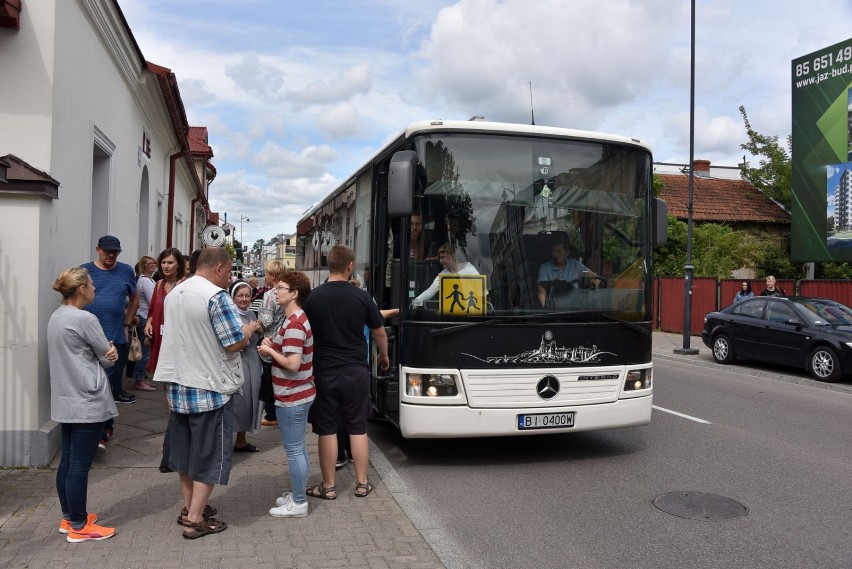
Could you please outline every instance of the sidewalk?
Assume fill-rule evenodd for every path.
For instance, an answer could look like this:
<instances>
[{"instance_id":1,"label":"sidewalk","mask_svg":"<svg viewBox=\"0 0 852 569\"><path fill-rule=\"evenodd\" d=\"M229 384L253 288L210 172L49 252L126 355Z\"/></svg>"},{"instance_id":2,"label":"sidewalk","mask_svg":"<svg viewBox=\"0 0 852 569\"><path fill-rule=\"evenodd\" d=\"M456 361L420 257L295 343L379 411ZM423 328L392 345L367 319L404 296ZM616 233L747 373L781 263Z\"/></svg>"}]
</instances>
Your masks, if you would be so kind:
<instances>
[{"instance_id":1,"label":"sidewalk","mask_svg":"<svg viewBox=\"0 0 852 569\"><path fill-rule=\"evenodd\" d=\"M354 498L354 469L350 466L337 472L338 500L330 501L309 498L310 515L299 519L278 519L267 515L277 496L290 487L286 459L277 427L264 427L247 438L261 450L257 453L235 453L229 485L217 487L209 501L229 527L225 532L193 540L183 539L176 518L182 507L177 474L161 474L158 469L167 415L161 392L131 391L139 398L135 404L119 406L115 437L95 460L89 478L89 510L98 514L100 523L118 528L116 536L105 541L71 544L57 531L61 513L55 489L55 469L58 463L58 453L50 468L0 469L0 568L58 569L73 568L145 569L150 568L292 568L355 567L382 568L437 568L444 567L372 466L368 475L376 489L366 498ZM311 482L320 480L315 434L307 434L311 463Z\"/></svg>"},{"instance_id":2,"label":"sidewalk","mask_svg":"<svg viewBox=\"0 0 852 569\"><path fill-rule=\"evenodd\" d=\"M158 469L167 415L161 392L132 391L139 398L135 404L119 406L115 437L104 454L97 455L89 479L89 507L105 525L117 527L116 537L100 542L69 544L57 530L61 514L55 490L56 457L49 469L0 469L0 568L59 569L82 567L119 569L166 568L291 568L356 567L381 568L442 568L443 564L420 532L430 535L432 544L449 544L453 541L433 521L417 519L427 515L404 490L394 471L385 466L380 468L384 481L374 466L388 464L372 445L369 477L377 489L366 499L354 498L354 471L350 465L337 473L338 500L326 501L309 498L310 516L299 519L277 519L267 515L277 496L290 487L286 459L276 427L264 427L248 437L261 451L253 454L235 453L230 484L215 489L210 503L220 511L216 516L230 525L226 532L191 541L181 538L181 529L175 522L181 506L177 474L161 474ZM683 335L654 331L653 356L712 361L712 356L699 337L690 337L690 347L699 348L699 355L679 356L672 350L683 347ZM311 462L311 481L320 481L315 435L307 433ZM441 551L445 559L453 559L452 551ZM405 510L394 496L404 501Z\"/></svg>"}]
</instances>

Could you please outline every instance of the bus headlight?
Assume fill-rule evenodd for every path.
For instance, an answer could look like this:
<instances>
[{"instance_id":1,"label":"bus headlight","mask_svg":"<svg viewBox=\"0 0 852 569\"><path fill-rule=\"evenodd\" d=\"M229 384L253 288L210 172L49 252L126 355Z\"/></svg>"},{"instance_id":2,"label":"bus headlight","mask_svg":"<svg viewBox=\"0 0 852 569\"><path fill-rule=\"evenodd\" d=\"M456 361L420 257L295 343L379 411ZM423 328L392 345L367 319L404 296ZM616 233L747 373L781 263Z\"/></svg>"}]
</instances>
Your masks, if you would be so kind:
<instances>
[{"instance_id":1,"label":"bus headlight","mask_svg":"<svg viewBox=\"0 0 852 569\"><path fill-rule=\"evenodd\" d=\"M652 378L651 369L646 368L642 369L629 370L627 373L624 387L624 391L636 391L646 389L650 389L652 385Z\"/></svg>"},{"instance_id":2,"label":"bus headlight","mask_svg":"<svg viewBox=\"0 0 852 569\"><path fill-rule=\"evenodd\" d=\"M453 396L458 395L457 382L457 376L450 374L433 374L407 373L405 382L406 388L405 393L409 396L421 396L430 397Z\"/></svg>"}]
</instances>

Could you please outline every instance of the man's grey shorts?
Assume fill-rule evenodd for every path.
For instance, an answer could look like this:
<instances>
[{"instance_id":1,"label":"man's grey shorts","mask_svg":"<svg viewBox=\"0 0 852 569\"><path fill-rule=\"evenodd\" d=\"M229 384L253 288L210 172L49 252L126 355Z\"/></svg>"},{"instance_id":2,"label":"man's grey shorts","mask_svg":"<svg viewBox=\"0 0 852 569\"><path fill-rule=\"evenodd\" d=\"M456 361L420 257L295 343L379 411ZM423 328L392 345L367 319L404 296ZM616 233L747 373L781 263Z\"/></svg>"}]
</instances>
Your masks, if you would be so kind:
<instances>
[{"instance_id":1,"label":"man's grey shorts","mask_svg":"<svg viewBox=\"0 0 852 569\"><path fill-rule=\"evenodd\" d=\"M169 467L176 472L186 474L194 481L210 484L227 485L232 459L232 448L233 397L223 406L214 410L200 413L186 414L170 412L168 430L170 441Z\"/></svg>"}]
</instances>

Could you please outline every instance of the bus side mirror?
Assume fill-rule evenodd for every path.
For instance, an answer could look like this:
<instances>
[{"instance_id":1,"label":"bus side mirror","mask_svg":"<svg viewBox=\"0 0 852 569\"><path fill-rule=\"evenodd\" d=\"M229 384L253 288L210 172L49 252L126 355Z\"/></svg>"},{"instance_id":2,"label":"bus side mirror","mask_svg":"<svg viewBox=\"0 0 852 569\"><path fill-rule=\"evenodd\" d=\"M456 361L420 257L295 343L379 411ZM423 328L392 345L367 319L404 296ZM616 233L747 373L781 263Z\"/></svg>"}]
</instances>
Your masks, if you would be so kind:
<instances>
[{"instance_id":1,"label":"bus side mirror","mask_svg":"<svg viewBox=\"0 0 852 569\"><path fill-rule=\"evenodd\" d=\"M667 241L668 209L665 201L655 197L652 204L653 209L652 214L652 223L653 245L657 247L665 245Z\"/></svg>"},{"instance_id":2,"label":"bus side mirror","mask_svg":"<svg viewBox=\"0 0 852 569\"><path fill-rule=\"evenodd\" d=\"M389 165L387 209L389 217L409 217L413 209L413 199L417 169L419 161L416 152L408 150L396 152L392 157Z\"/></svg>"}]
</instances>

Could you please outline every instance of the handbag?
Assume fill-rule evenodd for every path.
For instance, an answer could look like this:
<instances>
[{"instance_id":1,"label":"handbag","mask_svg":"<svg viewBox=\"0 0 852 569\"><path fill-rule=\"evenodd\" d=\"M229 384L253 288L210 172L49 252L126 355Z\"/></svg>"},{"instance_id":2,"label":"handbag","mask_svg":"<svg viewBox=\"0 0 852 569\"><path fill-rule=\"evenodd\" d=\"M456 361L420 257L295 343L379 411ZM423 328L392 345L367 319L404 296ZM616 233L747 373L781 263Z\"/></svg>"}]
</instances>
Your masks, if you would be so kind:
<instances>
[{"instance_id":1,"label":"handbag","mask_svg":"<svg viewBox=\"0 0 852 569\"><path fill-rule=\"evenodd\" d=\"M261 381L258 396L259 401L270 404L275 402L274 390L272 380L272 364L261 360L262 366L262 370Z\"/></svg>"},{"instance_id":2,"label":"handbag","mask_svg":"<svg viewBox=\"0 0 852 569\"><path fill-rule=\"evenodd\" d=\"M130 345L128 355L128 360L133 362L138 361L142 359L142 348L141 343L138 336L137 328L133 325L131 328Z\"/></svg>"}]
</instances>

